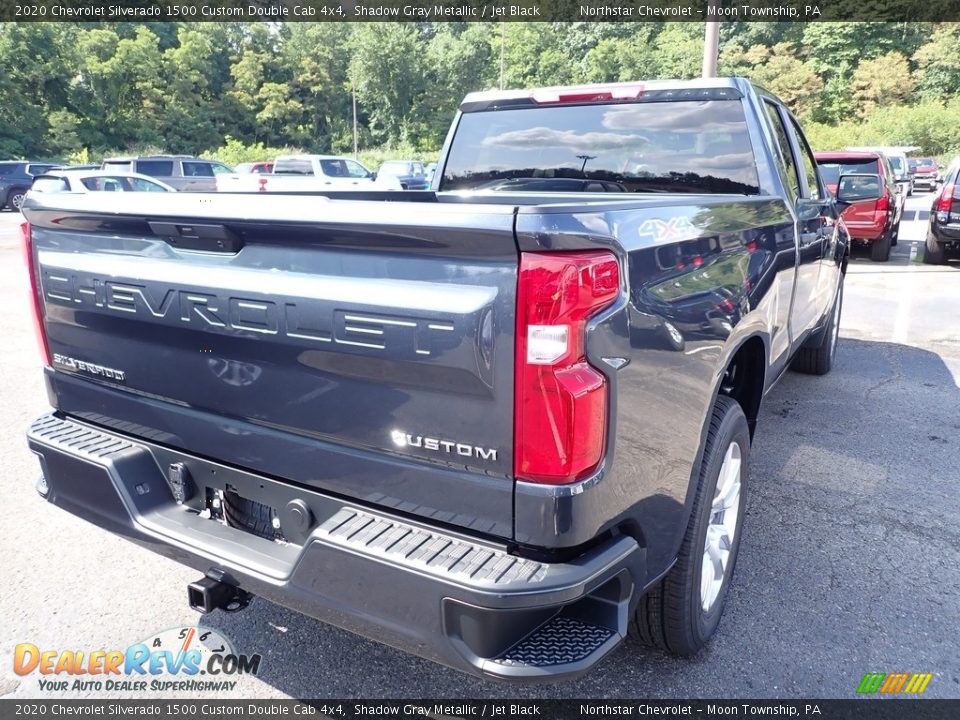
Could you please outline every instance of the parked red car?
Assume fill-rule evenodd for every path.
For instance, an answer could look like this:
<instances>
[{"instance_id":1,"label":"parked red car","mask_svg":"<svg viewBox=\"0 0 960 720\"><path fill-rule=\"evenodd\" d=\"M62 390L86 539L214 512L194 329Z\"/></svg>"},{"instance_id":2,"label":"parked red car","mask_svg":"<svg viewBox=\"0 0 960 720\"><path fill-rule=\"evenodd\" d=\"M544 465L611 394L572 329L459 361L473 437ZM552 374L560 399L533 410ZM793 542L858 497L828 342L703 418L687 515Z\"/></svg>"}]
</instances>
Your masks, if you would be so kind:
<instances>
[{"instance_id":1,"label":"parked red car","mask_svg":"<svg viewBox=\"0 0 960 720\"><path fill-rule=\"evenodd\" d=\"M853 203L843 211L842 216L852 240L861 244L868 243L871 247L871 258L875 261L888 261L891 246L896 245L899 231L904 199L897 191L894 174L888 159L882 153L857 151L815 152L822 181L834 195L840 176L850 174L863 174L878 175L881 179L882 194L879 199Z\"/></svg>"},{"instance_id":2,"label":"parked red car","mask_svg":"<svg viewBox=\"0 0 960 720\"><path fill-rule=\"evenodd\" d=\"M240 174L245 174L249 173L256 174L269 174L273 172L273 162L261 161L262 162L242 163L236 167L236 172Z\"/></svg>"},{"instance_id":3,"label":"parked red car","mask_svg":"<svg viewBox=\"0 0 960 720\"><path fill-rule=\"evenodd\" d=\"M930 190L935 190L940 180L940 174L938 164L934 158L925 157L921 158L908 159L911 165L915 163L914 172L914 181L916 187L921 185Z\"/></svg>"}]
</instances>

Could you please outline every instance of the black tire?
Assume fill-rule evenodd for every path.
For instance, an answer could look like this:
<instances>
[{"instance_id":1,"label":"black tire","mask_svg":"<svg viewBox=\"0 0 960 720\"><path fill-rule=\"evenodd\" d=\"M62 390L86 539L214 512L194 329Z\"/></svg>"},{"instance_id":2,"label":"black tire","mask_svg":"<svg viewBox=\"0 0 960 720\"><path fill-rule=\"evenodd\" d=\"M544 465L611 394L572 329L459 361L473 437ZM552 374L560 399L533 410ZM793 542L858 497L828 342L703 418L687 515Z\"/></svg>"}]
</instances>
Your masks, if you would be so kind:
<instances>
[{"instance_id":1,"label":"black tire","mask_svg":"<svg viewBox=\"0 0 960 720\"><path fill-rule=\"evenodd\" d=\"M278 537L278 532L273 526L274 513L269 506L250 500L241 497L235 493L228 490L223 495L224 504L223 508L225 520L229 526L245 530L259 537L273 540Z\"/></svg>"},{"instance_id":2,"label":"black tire","mask_svg":"<svg viewBox=\"0 0 960 720\"><path fill-rule=\"evenodd\" d=\"M827 323L821 331L798 350L791 364L791 369L807 374L824 375L830 371L835 358L839 328L839 322L842 311L843 293L843 279L841 275L841 279L834 302L830 309Z\"/></svg>"},{"instance_id":3,"label":"black tire","mask_svg":"<svg viewBox=\"0 0 960 720\"><path fill-rule=\"evenodd\" d=\"M932 235L928 233L925 244L923 256L922 260L924 264L935 265L945 264L946 259L945 249L942 244L938 243Z\"/></svg>"},{"instance_id":4,"label":"black tire","mask_svg":"<svg viewBox=\"0 0 960 720\"><path fill-rule=\"evenodd\" d=\"M690 655L702 649L714 634L719 624L739 549L745 505L743 488L749 465L750 437L747 421L739 404L731 398L722 395L717 398L711 417L692 510L676 563L667 575L641 599L630 625L630 634L643 643L679 655ZM739 445L741 456L739 505L733 540L719 592L709 609L704 611L701 601L701 582L706 534L712 513L711 508L726 450L735 442Z\"/></svg>"},{"instance_id":5,"label":"black tire","mask_svg":"<svg viewBox=\"0 0 960 720\"><path fill-rule=\"evenodd\" d=\"M887 231L879 238L874 241L871 245L871 260L875 262L885 262L889 260L891 249L892 240L890 231Z\"/></svg>"}]
</instances>

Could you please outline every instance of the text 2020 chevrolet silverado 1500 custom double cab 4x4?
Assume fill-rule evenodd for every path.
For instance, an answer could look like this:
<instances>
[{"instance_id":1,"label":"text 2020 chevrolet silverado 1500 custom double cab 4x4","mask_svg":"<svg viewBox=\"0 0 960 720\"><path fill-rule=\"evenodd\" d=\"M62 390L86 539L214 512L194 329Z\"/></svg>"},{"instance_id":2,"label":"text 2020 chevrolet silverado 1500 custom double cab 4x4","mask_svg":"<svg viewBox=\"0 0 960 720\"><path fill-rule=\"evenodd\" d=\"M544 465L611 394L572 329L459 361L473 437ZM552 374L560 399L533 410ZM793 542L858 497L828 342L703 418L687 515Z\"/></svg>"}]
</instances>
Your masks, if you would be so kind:
<instances>
[{"instance_id":1,"label":"text 2020 chevrolet silverado 1500 custom double cab 4x4","mask_svg":"<svg viewBox=\"0 0 960 720\"><path fill-rule=\"evenodd\" d=\"M189 588L190 603L201 610L242 606L249 593L468 672L505 679L556 679L584 672L632 632L644 641L681 654L701 649L717 626L739 547L750 446L762 398L790 363L817 374L830 370L836 342L848 239L797 123L777 99L737 79L484 93L467 96L452 126L431 191L400 193L138 195L117 200L65 194L27 196L24 231L53 412L32 424L28 442L42 464L41 492L50 502L205 574ZM543 178L576 178L578 192L543 193Z\"/></svg>"}]
</instances>

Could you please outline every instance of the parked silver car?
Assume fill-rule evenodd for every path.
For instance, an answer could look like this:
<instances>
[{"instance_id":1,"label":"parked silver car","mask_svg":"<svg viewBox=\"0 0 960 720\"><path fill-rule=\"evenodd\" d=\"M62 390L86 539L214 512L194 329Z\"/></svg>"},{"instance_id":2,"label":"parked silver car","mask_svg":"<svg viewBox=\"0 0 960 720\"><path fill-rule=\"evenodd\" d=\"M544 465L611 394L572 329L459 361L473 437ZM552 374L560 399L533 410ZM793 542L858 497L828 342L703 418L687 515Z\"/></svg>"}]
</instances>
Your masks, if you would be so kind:
<instances>
[{"instance_id":1,"label":"parked silver car","mask_svg":"<svg viewBox=\"0 0 960 720\"><path fill-rule=\"evenodd\" d=\"M219 162L183 155L165 155L110 158L104 160L101 169L131 173L137 173L157 179L178 190L198 192L216 192L216 175L234 173L233 169Z\"/></svg>"}]
</instances>

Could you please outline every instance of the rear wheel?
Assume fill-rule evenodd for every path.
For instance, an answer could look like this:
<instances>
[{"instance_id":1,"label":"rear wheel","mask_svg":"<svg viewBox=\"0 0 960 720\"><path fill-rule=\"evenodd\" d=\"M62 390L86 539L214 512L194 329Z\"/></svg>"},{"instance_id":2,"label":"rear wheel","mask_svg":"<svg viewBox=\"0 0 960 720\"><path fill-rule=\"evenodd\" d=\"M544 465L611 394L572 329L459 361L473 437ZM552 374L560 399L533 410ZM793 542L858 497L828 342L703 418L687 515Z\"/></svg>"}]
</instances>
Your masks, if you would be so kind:
<instances>
[{"instance_id":1,"label":"rear wheel","mask_svg":"<svg viewBox=\"0 0 960 720\"><path fill-rule=\"evenodd\" d=\"M944 246L936 241L932 234L928 233L924 248L923 261L926 264L937 265L945 263L945 250Z\"/></svg>"},{"instance_id":2,"label":"rear wheel","mask_svg":"<svg viewBox=\"0 0 960 720\"><path fill-rule=\"evenodd\" d=\"M809 374L824 375L830 371L835 357L838 342L840 315L842 311L843 293L843 281L842 276L834 302L830 312L830 317L827 324L814 340L812 345L805 344L797 352L791 364L793 370Z\"/></svg>"},{"instance_id":3,"label":"rear wheel","mask_svg":"<svg viewBox=\"0 0 960 720\"><path fill-rule=\"evenodd\" d=\"M891 240L892 231L887 231L871 244L871 260L877 262L885 262L889 260L891 250L892 238Z\"/></svg>"},{"instance_id":4,"label":"rear wheel","mask_svg":"<svg viewBox=\"0 0 960 720\"><path fill-rule=\"evenodd\" d=\"M19 210L23 203L25 196L25 190L18 188L14 188L9 193L7 199L7 206L14 210Z\"/></svg>"},{"instance_id":5,"label":"rear wheel","mask_svg":"<svg viewBox=\"0 0 960 720\"><path fill-rule=\"evenodd\" d=\"M644 643L681 655L693 654L703 648L717 629L738 554L744 511L743 483L746 479L750 448L750 436L746 418L739 404L731 398L721 395L717 399L712 413L692 511L676 563L669 573L642 598L630 626L631 634Z\"/></svg>"}]
</instances>

